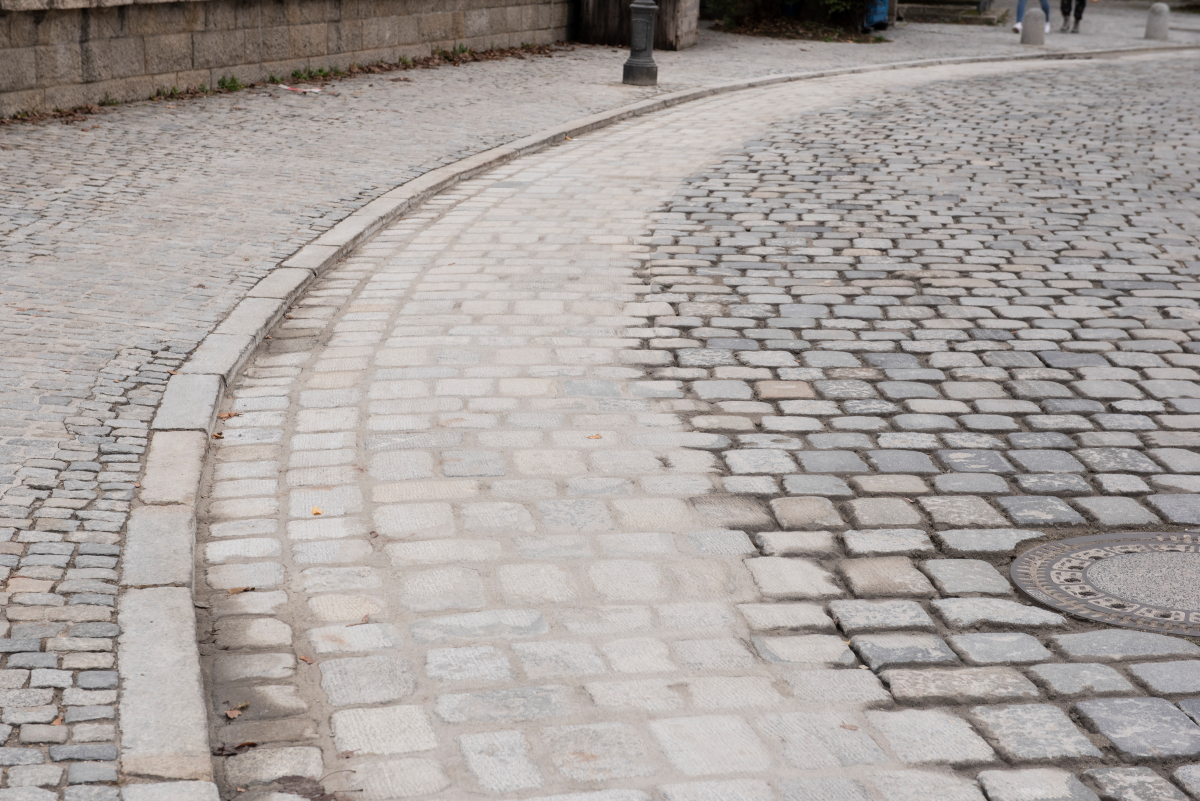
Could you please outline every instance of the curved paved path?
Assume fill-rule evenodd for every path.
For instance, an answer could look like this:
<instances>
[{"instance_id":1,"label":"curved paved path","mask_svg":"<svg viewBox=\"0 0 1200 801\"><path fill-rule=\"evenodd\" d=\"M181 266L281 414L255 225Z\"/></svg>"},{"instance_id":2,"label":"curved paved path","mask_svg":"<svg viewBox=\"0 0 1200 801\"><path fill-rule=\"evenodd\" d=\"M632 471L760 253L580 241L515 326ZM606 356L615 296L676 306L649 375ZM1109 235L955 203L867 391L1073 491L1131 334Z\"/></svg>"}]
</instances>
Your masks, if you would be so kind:
<instances>
[{"instance_id":1,"label":"curved paved path","mask_svg":"<svg viewBox=\"0 0 1200 801\"><path fill-rule=\"evenodd\" d=\"M227 797L270 799L303 776L354 798L569 798L575 801L830 799L1181 799L1199 787L1200 728L1189 718L1200 649L1188 641L1068 620L1019 600L1005 576L1014 550L1066 533L1200 524L1195 405L1198 146L1192 55L1091 64L980 65L825 80L718 97L612 127L465 182L392 226L313 285L238 380L206 478L200 594L214 634L205 645L216 743L260 745L220 761Z\"/></svg>"}]
</instances>

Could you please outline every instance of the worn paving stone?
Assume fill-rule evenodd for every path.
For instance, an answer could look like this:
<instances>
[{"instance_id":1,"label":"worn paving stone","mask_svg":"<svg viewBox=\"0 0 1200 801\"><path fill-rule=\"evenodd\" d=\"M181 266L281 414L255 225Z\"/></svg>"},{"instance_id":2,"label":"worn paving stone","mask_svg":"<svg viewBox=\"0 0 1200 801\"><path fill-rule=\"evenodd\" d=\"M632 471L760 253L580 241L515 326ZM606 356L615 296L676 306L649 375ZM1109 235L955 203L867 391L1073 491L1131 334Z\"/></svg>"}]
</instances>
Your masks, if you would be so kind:
<instances>
[{"instance_id":1,"label":"worn paving stone","mask_svg":"<svg viewBox=\"0 0 1200 801\"><path fill-rule=\"evenodd\" d=\"M1012 771L994 770L982 771L977 778L990 801L1022 801L1035 798L1050 801L1097 801L1098 797L1068 771L1052 768L1038 768Z\"/></svg>"},{"instance_id":2,"label":"worn paving stone","mask_svg":"<svg viewBox=\"0 0 1200 801\"><path fill-rule=\"evenodd\" d=\"M1102 801L1187 801L1187 797L1166 779L1160 776L1151 769L1142 767L1118 767L1114 768L1098 768L1086 771L1082 775L1096 786Z\"/></svg>"},{"instance_id":3,"label":"worn paving stone","mask_svg":"<svg viewBox=\"0 0 1200 801\"><path fill-rule=\"evenodd\" d=\"M941 638L932 634L897 634L860 634L851 638L850 645L872 670L920 664L955 664L959 660Z\"/></svg>"},{"instance_id":4,"label":"worn paving stone","mask_svg":"<svg viewBox=\"0 0 1200 801\"><path fill-rule=\"evenodd\" d=\"M870 711L865 713L868 721L879 730L897 756L905 762L914 765L941 764L959 765L988 763L995 760L995 755L990 746L975 733L967 722L957 716L941 710L907 710L898 712Z\"/></svg>"},{"instance_id":5,"label":"worn paving stone","mask_svg":"<svg viewBox=\"0 0 1200 801\"><path fill-rule=\"evenodd\" d=\"M1058 707L1047 704L1018 704L1003 706L983 706L971 708L971 716L978 722L981 732L992 740L1003 755L1016 762L1092 757L1100 757L1101 753Z\"/></svg>"},{"instance_id":6,"label":"worn paving stone","mask_svg":"<svg viewBox=\"0 0 1200 801\"><path fill-rule=\"evenodd\" d=\"M1134 686L1114 668L1103 664L1073 664L1048 663L1029 667L1030 674L1046 684L1054 693L1065 695L1096 695L1131 694L1135 692Z\"/></svg>"},{"instance_id":7,"label":"worn paving stone","mask_svg":"<svg viewBox=\"0 0 1200 801\"><path fill-rule=\"evenodd\" d=\"M984 701L989 702L1037 698L1040 692L1031 682L1010 666L962 668L891 669L883 671L880 675L898 702L960 704Z\"/></svg>"},{"instance_id":8,"label":"worn paving stone","mask_svg":"<svg viewBox=\"0 0 1200 801\"><path fill-rule=\"evenodd\" d=\"M1115 698L1081 701L1074 706L1084 720L1112 742L1121 753L1131 757L1187 757L1200 753L1200 728L1168 701L1160 698Z\"/></svg>"},{"instance_id":9,"label":"worn paving stone","mask_svg":"<svg viewBox=\"0 0 1200 801\"><path fill-rule=\"evenodd\" d=\"M1153 633L1113 629L1108 629L1086 633L1057 635L1051 638L1054 643L1071 660L1103 659L1116 660L1153 657L1192 656L1200 653L1200 647L1182 639Z\"/></svg>"}]
</instances>

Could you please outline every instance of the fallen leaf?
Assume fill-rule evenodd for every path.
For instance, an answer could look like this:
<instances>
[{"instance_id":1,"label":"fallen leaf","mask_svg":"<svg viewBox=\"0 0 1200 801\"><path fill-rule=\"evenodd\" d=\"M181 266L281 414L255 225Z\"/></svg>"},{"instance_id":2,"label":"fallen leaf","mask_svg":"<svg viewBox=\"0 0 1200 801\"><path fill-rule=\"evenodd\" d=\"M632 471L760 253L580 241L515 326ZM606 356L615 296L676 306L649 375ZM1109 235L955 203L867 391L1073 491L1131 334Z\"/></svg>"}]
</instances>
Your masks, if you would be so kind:
<instances>
[{"instance_id":1,"label":"fallen leaf","mask_svg":"<svg viewBox=\"0 0 1200 801\"><path fill-rule=\"evenodd\" d=\"M299 659L307 664L312 664L313 662L314 661L310 658L305 656L298 656Z\"/></svg>"},{"instance_id":2,"label":"fallen leaf","mask_svg":"<svg viewBox=\"0 0 1200 801\"><path fill-rule=\"evenodd\" d=\"M347 750L339 753L339 757L344 759L348 759L353 757L355 752L351 750Z\"/></svg>"},{"instance_id":3,"label":"fallen leaf","mask_svg":"<svg viewBox=\"0 0 1200 801\"><path fill-rule=\"evenodd\" d=\"M369 623L369 613L363 616L361 620L357 623L348 624L347 627L350 627L367 624Z\"/></svg>"},{"instance_id":4,"label":"fallen leaf","mask_svg":"<svg viewBox=\"0 0 1200 801\"><path fill-rule=\"evenodd\" d=\"M225 420L229 419L242 415L238 412L225 412L218 414L218 419Z\"/></svg>"},{"instance_id":5,"label":"fallen leaf","mask_svg":"<svg viewBox=\"0 0 1200 801\"><path fill-rule=\"evenodd\" d=\"M319 516L323 514L322 510L318 506L313 506L311 514L314 516Z\"/></svg>"},{"instance_id":6,"label":"fallen leaf","mask_svg":"<svg viewBox=\"0 0 1200 801\"><path fill-rule=\"evenodd\" d=\"M172 375L178 375L181 374L177 371L167 371Z\"/></svg>"},{"instance_id":7,"label":"fallen leaf","mask_svg":"<svg viewBox=\"0 0 1200 801\"><path fill-rule=\"evenodd\" d=\"M63 718L62 714L55 719L51 722L50 726L61 726L63 723Z\"/></svg>"},{"instance_id":8,"label":"fallen leaf","mask_svg":"<svg viewBox=\"0 0 1200 801\"><path fill-rule=\"evenodd\" d=\"M590 440L595 440L602 439L602 435L596 434L595 435L591 435L586 438Z\"/></svg>"},{"instance_id":9,"label":"fallen leaf","mask_svg":"<svg viewBox=\"0 0 1200 801\"><path fill-rule=\"evenodd\" d=\"M244 593L250 589L247 587L235 587L227 590L228 594L232 595Z\"/></svg>"},{"instance_id":10,"label":"fallen leaf","mask_svg":"<svg viewBox=\"0 0 1200 801\"><path fill-rule=\"evenodd\" d=\"M237 709L231 709L225 711L225 715L228 719L233 720L241 716L242 712Z\"/></svg>"},{"instance_id":11,"label":"fallen leaf","mask_svg":"<svg viewBox=\"0 0 1200 801\"><path fill-rule=\"evenodd\" d=\"M134 484L135 488L140 488L140 483L135 482Z\"/></svg>"},{"instance_id":12,"label":"fallen leaf","mask_svg":"<svg viewBox=\"0 0 1200 801\"><path fill-rule=\"evenodd\" d=\"M294 317L292 315L288 314L285 315L285 319L294 319Z\"/></svg>"},{"instance_id":13,"label":"fallen leaf","mask_svg":"<svg viewBox=\"0 0 1200 801\"><path fill-rule=\"evenodd\" d=\"M273 338L269 335L267 335L263 338L270 340L268 339L272 339Z\"/></svg>"},{"instance_id":14,"label":"fallen leaf","mask_svg":"<svg viewBox=\"0 0 1200 801\"><path fill-rule=\"evenodd\" d=\"M223 433L217 432L212 434L212 439L222 439L224 438Z\"/></svg>"},{"instance_id":15,"label":"fallen leaf","mask_svg":"<svg viewBox=\"0 0 1200 801\"><path fill-rule=\"evenodd\" d=\"M841 728L852 731L857 731L859 727L855 725L844 723L840 724Z\"/></svg>"},{"instance_id":16,"label":"fallen leaf","mask_svg":"<svg viewBox=\"0 0 1200 801\"><path fill-rule=\"evenodd\" d=\"M369 535L370 538L376 538L379 536L377 531L371 531Z\"/></svg>"},{"instance_id":17,"label":"fallen leaf","mask_svg":"<svg viewBox=\"0 0 1200 801\"><path fill-rule=\"evenodd\" d=\"M564 135L565 139L568 141L574 141L572 137Z\"/></svg>"}]
</instances>

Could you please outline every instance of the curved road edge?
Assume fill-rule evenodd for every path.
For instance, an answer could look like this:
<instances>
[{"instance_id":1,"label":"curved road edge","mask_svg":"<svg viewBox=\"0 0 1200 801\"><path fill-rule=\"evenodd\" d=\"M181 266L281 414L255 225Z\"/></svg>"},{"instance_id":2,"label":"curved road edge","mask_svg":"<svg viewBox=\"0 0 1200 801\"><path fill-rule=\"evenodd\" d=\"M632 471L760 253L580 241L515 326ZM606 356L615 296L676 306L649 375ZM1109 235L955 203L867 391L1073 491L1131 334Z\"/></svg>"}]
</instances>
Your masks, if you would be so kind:
<instances>
[{"instance_id":1,"label":"curved road edge","mask_svg":"<svg viewBox=\"0 0 1200 801\"><path fill-rule=\"evenodd\" d=\"M980 56L935 59L767 76L672 93L567 122L433 170L376 198L300 249L258 282L196 349L169 382L151 426L151 439L138 498L140 504L128 520L121 584L124 590L118 603L121 691L119 710L121 771L124 777L144 777L152 783L126 785L122 790L123 800L219 801L212 774L204 685L196 640L193 594L196 509L203 464L225 389L270 329L317 277L397 218L458 183L514 159L617 122L719 94L806 80L959 64L1080 59L1195 50L1199 45L1165 45L1000 57Z\"/></svg>"}]
</instances>

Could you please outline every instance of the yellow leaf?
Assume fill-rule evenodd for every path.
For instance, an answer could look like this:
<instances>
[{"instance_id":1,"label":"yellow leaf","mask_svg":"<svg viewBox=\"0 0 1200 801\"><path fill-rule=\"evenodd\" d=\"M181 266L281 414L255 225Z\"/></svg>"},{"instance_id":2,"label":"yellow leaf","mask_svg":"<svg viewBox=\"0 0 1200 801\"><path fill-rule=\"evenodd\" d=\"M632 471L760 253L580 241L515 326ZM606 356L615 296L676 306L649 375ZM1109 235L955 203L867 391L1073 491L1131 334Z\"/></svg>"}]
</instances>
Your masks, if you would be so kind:
<instances>
[{"instance_id":1,"label":"yellow leaf","mask_svg":"<svg viewBox=\"0 0 1200 801\"><path fill-rule=\"evenodd\" d=\"M311 512L313 516L319 516L323 514L322 510L318 506L314 506Z\"/></svg>"}]
</instances>

